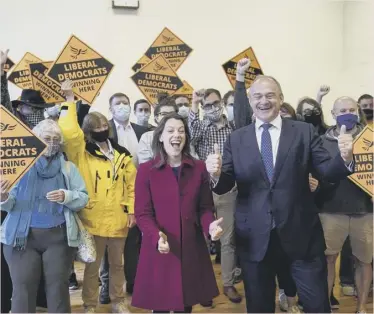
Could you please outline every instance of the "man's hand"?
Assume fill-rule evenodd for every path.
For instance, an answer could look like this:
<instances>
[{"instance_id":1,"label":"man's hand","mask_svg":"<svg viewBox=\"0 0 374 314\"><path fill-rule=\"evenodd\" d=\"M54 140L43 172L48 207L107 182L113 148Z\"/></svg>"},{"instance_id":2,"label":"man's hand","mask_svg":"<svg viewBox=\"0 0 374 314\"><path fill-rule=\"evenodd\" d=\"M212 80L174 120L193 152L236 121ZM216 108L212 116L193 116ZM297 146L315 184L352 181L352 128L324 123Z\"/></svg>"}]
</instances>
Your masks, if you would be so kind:
<instances>
[{"instance_id":1,"label":"man's hand","mask_svg":"<svg viewBox=\"0 0 374 314\"><path fill-rule=\"evenodd\" d=\"M65 81L61 84L61 90L64 92L66 99L67 102L73 102L74 100L74 94L72 88L73 90L73 82L69 79Z\"/></svg>"},{"instance_id":2,"label":"man's hand","mask_svg":"<svg viewBox=\"0 0 374 314\"><path fill-rule=\"evenodd\" d=\"M218 179L221 173L222 161L221 153L220 155L218 144L214 144L214 153L209 155L208 156L206 160L206 166L207 170L211 176Z\"/></svg>"},{"instance_id":3,"label":"man's hand","mask_svg":"<svg viewBox=\"0 0 374 314\"><path fill-rule=\"evenodd\" d=\"M158 243L158 251L162 254L166 254L170 252L170 248L168 243L167 241L167 237L164 233L160 231L159 234L160 237Z\"/></svg>"},{"instance_id":4,"label":"man's hand","mask_svg":"<svg viewBox=\"0 0 374 314\"><path fill-rule=\"evenodd\" d=\"M3 75L4 75L4 67L6 63L8 56L9 49L5 50L5 52L1 51L0 52L0 74Z\"/></svg>"},{"instance_id":5,"label":"man's hand","mask_svg":"<svg viewBox=\"0 0 374 314\"><path fill-rule=\"evenodd\" d=\"M3 202L7 200L8 198L8 191L10 187L10 181L8 180L0 180L0 201Z\"/></svg>"},{"instance_id":6,"label":"man's hand","mask_svg":"<svg viewBox=\"0 0 374 314\"><path fill-rule=\"evenodd\" d=\"M340 133L338 137L338 145L340 152L342 158L347 165L353 161L353 138L352 134L347 134L346 131L346 126L342 124L340 131Z\"/></svg>"},{"instance_id":7,"label":"man's hand","mask_svg":"<svg viewBox=\"0 0 374 314\"><path fill-rule=\"evenodd\" d=\"M311 192L314 192L317 188L319 184L319 181L311 176L311 174L309 174L309 184Z\"/></svg>"},{"instance_id":8,"label":"man's hand","mask_svg":"<svg viewBox=\"0 0 374 314\"><path fill-rule=\"evenodd\" d=\"M219 240L223 233L222 225L223 221L223 219L222 217L210 224L209 228L209 232L212 241L216 241Z\"/></svg>"},{"instance_id":9,"label":"man's hand","mask_svg":"<svg viewBox=\"0 0 374 314\"><path fill-rule=\"evenodd\" d=\"M64 202L65 198L65 192L62 190L56 190L49 192L46 194L46 198L50 201L52 202L56 202L60 203Z\"/></svg>"},{"instance_id":10,"label":"man's hand","mask_svg":"<svg viewBox=\"0 0 374 314\"><path fill-rule=\"evenodd\" d=\"M248 58L244 58L238 61L240 62L237 63L236 74L236 80L242 82L244 82L245 78L245 74L249 67L250 67L251 62Z\"/></svg>"},{"instance_id":11,"label":"man's hand","mask_svg":"<svg viewBox=\"0 0 374 314\"><path fill-rule=\"evenodd\" d=\"M321 97L321 98L328 94L330 91L330 87L327 85L323 85L321 86L320 87L318 93L318 95L322 96Z\"/></svg>"},{"instance_id":12,"label":"man's hand","mask_svg":"<svg viewBox=\"0 0 374 314\"><path fill-rule=\"evenodd\" d=\"M192 100L192 104L191 108L193 112L197 113L199 108L199 106L202 102L205 92L204 88L193 92Z\"/></svg>"},{"instance_id":13,"label":"man's hand","mask_svg":"<svg viewBox=\"0 0 374 314\"><path fill-rule=\"evenodd\" d=\"M136 224L136 219L134 214L128 214L128 220L127 224L128 228L131 228L135 226Z\"/></svg>"}]
</instances>

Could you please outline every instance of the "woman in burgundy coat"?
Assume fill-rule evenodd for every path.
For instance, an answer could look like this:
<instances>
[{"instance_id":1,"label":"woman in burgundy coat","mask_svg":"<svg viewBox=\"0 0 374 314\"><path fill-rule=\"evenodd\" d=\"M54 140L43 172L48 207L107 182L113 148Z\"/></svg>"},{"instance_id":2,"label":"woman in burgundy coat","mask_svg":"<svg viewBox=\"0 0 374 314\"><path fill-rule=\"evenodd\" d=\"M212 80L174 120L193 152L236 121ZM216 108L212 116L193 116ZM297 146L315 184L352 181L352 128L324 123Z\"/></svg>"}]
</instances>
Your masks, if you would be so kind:
<instances>
[{"instance_id":1,"label":"woman in burgundy coat","mask_svg":"<svg viewBox=\"0 0 374 314\"><path fill-rule=\"evenodd\" d=\"M207 303L219 294L211 261L204 236L209 236L216 241L222 233L221 224L223 220L214 220L213 210L214 206L210 185L210 179L203 161L194 160L189 154L189 137L186 124L181 116L174 113L163 118L161 123L154 132L153 147L155 159L140 165L137 175L135 189L135 214L138 225L143 234L143 238L132 300L132 306L155 311L153 313L178 312L191 312L194 304Z\"/></svg>"}]
</instances>

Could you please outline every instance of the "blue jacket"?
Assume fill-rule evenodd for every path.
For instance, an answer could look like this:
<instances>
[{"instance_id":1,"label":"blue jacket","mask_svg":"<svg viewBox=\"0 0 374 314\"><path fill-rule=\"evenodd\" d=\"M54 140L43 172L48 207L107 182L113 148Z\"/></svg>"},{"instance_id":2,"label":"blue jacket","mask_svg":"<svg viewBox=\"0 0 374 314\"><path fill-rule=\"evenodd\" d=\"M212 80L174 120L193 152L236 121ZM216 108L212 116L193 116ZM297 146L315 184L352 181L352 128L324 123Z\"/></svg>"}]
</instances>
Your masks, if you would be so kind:
<instances>
[{"instance_id":1,"label":"blue jacket","mask_svg":"<svg viewBox=\"0 0 374 314\"><path fill-rule=\"evenodd\" d=\"M63 203L64 207L64 214L66 222L68 246L72 247L77 247L79 242L79 230L73 212L77 212L85 207L88 202L88 195L84 181L75 165L69 161L65 161L64 157L60 156L62 173L64 177L67 189L63 190L65 193L65 199ZM17 203L15 196L17 194L18 182L10 192L7 200L1 204L1 210L8 212L8 214L1 227L1 242L7 245L14 246L15 238L18 228L23 228L26 226L18 226L19 223L22 209Z\"/></svg>"}]
</instances>

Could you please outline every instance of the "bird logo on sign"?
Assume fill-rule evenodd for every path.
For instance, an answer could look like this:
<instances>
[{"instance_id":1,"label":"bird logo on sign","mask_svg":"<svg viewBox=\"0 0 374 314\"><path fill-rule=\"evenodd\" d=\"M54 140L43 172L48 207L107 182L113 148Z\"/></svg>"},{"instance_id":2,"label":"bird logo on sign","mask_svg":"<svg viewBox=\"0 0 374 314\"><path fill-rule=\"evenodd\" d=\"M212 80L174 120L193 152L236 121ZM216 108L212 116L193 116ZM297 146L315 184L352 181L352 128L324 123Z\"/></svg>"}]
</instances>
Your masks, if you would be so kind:
<instances>
[{"instance_id":1,"label":"bird logo on sign","mask_svg":"<svg viewBox=\"0 0 374 314\"><path fill-rule=\"evenodd\" d=\"M174 37L170 37L163 35L162 36L163 39L162 44L166 44L165 45L174 40Z\"/></svg>"},{"instance_id":2,"label":"bird logo on sign","mask_svg":"<svg viewBox=\"0 0 374 314\"><path fill-rule=\"evenodd\" d=\"M17 125L15 125L17 124L13 125L8 124L0 123L0 132L7 131L11 131L15 129Z\"/></svg>"},{"instance_id":3,"label":"bird logo on sign","mask_svg":"<svg viewBox=\"0 0 374 314\"><path fill-rule=\"evenodd\" d=\"M365 151L369 151L371 147L372 148L374 144L374 141L369 140L364 138L363 141L363 142L365 146L363 147L362 147Z\"/></svg>"},{"instance_id":4,"label":"bird logo on sign","mask_svg":"<svg viewBox=\"0 0 374 314\"><path fill-rule=\"evenodd\" d=\"M154 71L157 73L161 71L167 70L167 67L161 65L157 62L156 62L154 67Z\"/></svg>"},{"instance_id":5,"label":"bird logo on sign","mask_svg":"<svg viewBox=\"0 0 374 314\"><path fill-rule=\"evenodd\" d=\"M72 53L71 57L76 60L79 57L77 56L83 55L87 53L87 49L78 49L72 46L70 46L71 53Z\"/></svg>"}]
</instances>

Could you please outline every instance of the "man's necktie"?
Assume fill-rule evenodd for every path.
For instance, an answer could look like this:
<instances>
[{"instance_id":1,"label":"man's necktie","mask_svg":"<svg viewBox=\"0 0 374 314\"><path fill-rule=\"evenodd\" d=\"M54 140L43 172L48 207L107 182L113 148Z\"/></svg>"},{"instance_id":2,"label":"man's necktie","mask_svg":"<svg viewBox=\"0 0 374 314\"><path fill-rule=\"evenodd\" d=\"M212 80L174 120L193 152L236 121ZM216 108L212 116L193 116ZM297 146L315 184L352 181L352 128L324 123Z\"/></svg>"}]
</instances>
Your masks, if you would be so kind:
<instances>
[{"instance_id":1,"label":"man's necktie","mask_svg":"<svg viewBox=\"0 0 374 314\"><path fill-rule=\"evenodd\" d=\"M274 169L273 158L272 144L271 137L269 132L269 128L272 127L272 124L263 124L262 126L263 130L261 140L261 152L262 158L268 178L270 182L272 181ZM272 230L276 227L274 218L272 215Z\"/></svg>"},{"instance_id":2,"label":"man's necktie","mask_svg":"<svg viewBox=\"0 0 374 314\"><path fill-rule=\"evenodd\" d=\"M271 183L273 175L274 170L273 157L272 144L271 137L269 132L269 128L272 127L272 124L263 124L262 126L263 130L261 140L261 152L262 158L268 178Z\"/></svg>"}]
</instances>

